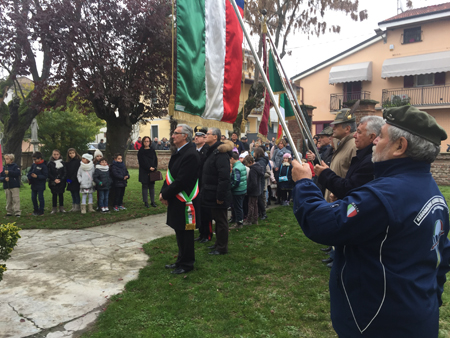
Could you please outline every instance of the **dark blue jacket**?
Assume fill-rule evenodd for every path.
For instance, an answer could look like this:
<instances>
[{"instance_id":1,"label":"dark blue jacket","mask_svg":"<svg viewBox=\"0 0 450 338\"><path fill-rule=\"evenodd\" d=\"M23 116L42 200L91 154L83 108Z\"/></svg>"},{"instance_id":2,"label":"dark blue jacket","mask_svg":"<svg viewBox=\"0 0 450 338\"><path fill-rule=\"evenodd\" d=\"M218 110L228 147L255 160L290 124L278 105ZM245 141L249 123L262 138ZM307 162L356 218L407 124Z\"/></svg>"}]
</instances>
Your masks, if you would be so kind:
<instances>
[{"instance_id":1,"label":"dark blue jacket","mask_svg":"<svg viewBox=\"0 0 450 338\"><path fill-rule=\"evenodd\" d=\"M326 189L330 190L338 199L344 198L350 191L363 185L373 180L374 176L372 157L372 151L373 146L372 144L360 150L357 150L356 155L352 158L350 166L344 179L337 175L330 169L323 170L318 179L319 184Z\"/></svg>"},{"instance_id":2,"label":"dark blue jacket","mask_svg":"<svg viewBox=\"0 0 450 338\"><path fill-rule=\"evenodd\" d=\"M45 162L45 161L41 164L39 164L33 163L29 172L27 176L30 184L31 184L31 190L38 191L44 191L46 187L46 183L48 176L48 168ZM34 178L30 175L34 173L38 177Z\"/></svg>"},{"instance_id":3,"label":"dark blue jacket","mask_svg":"<svg viewBox=\"0 0 450 338\"><path fill-rule=\"evenodd\" d=\"M127 181L130 177L130 176L124 162L119 162L113 161L113 162L110 166L110 174L112 178L114 187L126 187L127 185ZM123 180L125 176L129 176L127 180Z\"/></svg>"},{"instance_id":4,"label":"dark blue jacket","mask_svg":"<svg viewBox=\"0 0 450 338\"><path fill-rule=\"evenodd\" d=\"M403 158L374 163L375 180L353 191L346 197L333 203L327 203L311 180L305 179L297 181L294 190L294 213L306 236L316 242L328 245L336 245L336 254L330 277L331 317L334 329L340 337L396 338L400 337L417 338L438 338L439 310L446 274L450 269L449 213L447 204L430 173L430 164Z\"/></svg>"},{"instance_id":5,"label":"dark blue jacket","mask_svg":"<svg viewBox=\"0 0 450 338\"><path fill-rule=\"evenodd\" d=\"M12 163L3 167L3 171L0 174L0 181L3 182L3 189L7 189L20 188L20 183L21 171L19 166L16 163ZM4 180L7 177L9 177L9 181ZM8 171L8 175L5 174L6 169Z\"/></svg>"},{"instance_id":6,"label":"dark blue jacket","mask_svg":"<svg viewBox=\"0 0 450 338\"><path fill-rule=\"evenodd\" d=\"M95 188L97 189L95 190L109 190L111 187L112 183L112 179L110 175L109 170L108 171L104 171L96 167L95 171L93 175L93 179L96 184Z\"/></svg>"},{"instance_id":7,"label":"dark blue jacket","mask_svg":"<svg viewBox=\"0 0 450 338\"><path fill-rule=\"evenodd\" d=\"M277 183L278 188L282 190L292 190L294 183L292 179L292 169L293 169L292 165L288 166L281 165L279 169L276 173L276 177ZM287 177L287 181L281 180L283 181L279 181L280 177Z\"/></svg>"},{"instance_id":8,"label":"dark blue jacket","mask_svg":"<svg viewBox=\"0 0 450 338\"><path fill-rule=\"evenodd\" d=\"M261 182L261 177L264 177L265 170L259 163L255 163L248 168L250 169L247 181L247 195L250 196L256 197L262 194L260 180Z\"/></svg>"}]
</instances>

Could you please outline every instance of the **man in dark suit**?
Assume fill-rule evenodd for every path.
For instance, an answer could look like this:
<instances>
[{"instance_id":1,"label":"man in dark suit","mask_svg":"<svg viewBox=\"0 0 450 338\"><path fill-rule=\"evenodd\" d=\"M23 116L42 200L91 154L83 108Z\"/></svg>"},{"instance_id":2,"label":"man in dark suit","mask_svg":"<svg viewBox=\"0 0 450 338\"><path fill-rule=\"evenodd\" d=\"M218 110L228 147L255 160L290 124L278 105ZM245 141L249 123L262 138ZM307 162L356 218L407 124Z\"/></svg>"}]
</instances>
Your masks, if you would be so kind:
<instances>
[{"instance_id":1,"label":"man in dark suit","mask_svg":"<svg viewBox=\"0 0 450 338\"><path fill-rule=\"evenodd\" d=\"M174 269L171 273L178 274L182 274L192 270L195 262L194 243L194 236L195 224L192 224L196 213L188 212L186 207L191 202L188 200L182 201L178 194L184 191L185 195L190 196L193 191L198 188L198 177L200 162L200 158L195 146L192 142L193 132L191 127L180 123L172 134L173 144L177 149L176 153L171 156L168 169L168 178L164 183L160 195L160 201L167 206L167 224L175 230L179 250L177 260L175 263L164 266L169 269ZM193 203L194 209L197 204L197 199L193 198Z\"/></svg>"}]
</instances>

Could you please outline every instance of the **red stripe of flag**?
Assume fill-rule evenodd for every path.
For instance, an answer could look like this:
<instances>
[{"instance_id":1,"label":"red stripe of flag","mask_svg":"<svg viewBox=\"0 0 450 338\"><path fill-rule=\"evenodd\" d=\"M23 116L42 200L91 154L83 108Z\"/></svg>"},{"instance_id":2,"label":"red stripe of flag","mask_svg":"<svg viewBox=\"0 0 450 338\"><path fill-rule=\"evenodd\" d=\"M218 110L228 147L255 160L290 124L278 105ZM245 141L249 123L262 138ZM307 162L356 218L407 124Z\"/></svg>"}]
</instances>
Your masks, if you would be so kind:
<instances>
[{"instance_id":1,"label":"red stripe of flag","mask_svg":"<svg viewBox=\"0 0 450 338\"><path fill-rule=\"evenodd\" d=\"M239 21L229 0L226 0L226 49L224 75L223 100L224 110L224 114L221 121L225 122L234 123L238 112L241 86L242 69L243 57L242 52L243 32L239 23ZM243 0L238 0L237 2L241 16L243 16Z\"/></svg>"}]
</instances>

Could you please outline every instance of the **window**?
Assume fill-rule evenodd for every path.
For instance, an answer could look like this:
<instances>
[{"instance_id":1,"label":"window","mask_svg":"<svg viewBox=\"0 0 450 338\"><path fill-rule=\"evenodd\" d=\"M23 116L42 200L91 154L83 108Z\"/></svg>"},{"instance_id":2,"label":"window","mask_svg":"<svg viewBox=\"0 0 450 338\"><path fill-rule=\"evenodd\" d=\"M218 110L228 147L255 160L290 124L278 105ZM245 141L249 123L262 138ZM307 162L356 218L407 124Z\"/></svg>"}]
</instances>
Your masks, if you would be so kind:
<instances>
[{"instance_id":1,"label":"window","mask_svg":"<svg viewBox=\"0 0 450 338\"><path fill-rule=\"evenodd\" d=\"M155 126L151 126L151 139L154 139L156 136L159 140L158 131L158 127L156 124Z\"/></svg>"},{"instance_id":2,"label":"window","mask_svg":"<svg viewBox=\"0 0 450 338\"><path fill-rule=\"evenodd\" d=\"M423 74L419 75L416 75L416 85L417 87L422 86L430 86L434 85L434 74Z\"/></svg>"},{"instance_id":3,"label":"window","mask_svg":"<svg viewBox=\"0 0 450 338\"><path fill-rule=\"evenodd\" d=\"M420 27L409 28L404 30L403 39L403 44L407 44L421 41L421 27L419 26Z\"/></svg>"},{"instance_id":4,"label":"window","mask_svg":"<svg viewBox=\"0 0 450 338\"><path fill-rule=\"evenodd\" d=\"M344 83L343 90L344 88L344 102L361 99L362 82L360 81L356 81L358 82L352 82Z\"/></svg>"},{"instance_id":5,"label":"window","mask_svg":"<svg viewBox=\"0 0 450 338\"><path fill-rule=\"evenodd\" d=\"M445 85L445 71L440 73L426 74L406 76L404 78L404 88L409 88L427 86L434 86Z\"/></svg>"}]
</instances>

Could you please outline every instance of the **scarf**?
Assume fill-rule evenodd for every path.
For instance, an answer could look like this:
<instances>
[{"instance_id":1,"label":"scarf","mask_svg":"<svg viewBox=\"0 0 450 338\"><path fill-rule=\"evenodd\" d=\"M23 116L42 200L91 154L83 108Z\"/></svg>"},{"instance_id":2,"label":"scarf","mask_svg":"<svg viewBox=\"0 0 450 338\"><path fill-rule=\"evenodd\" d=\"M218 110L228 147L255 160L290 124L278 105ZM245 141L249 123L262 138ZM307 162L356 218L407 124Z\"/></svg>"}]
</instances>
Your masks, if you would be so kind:
<instances>
[{"instance_id":1,"label":"scarf","mask_svg":"<svg viewBox=\"0 0 450 338\"><path fill-rule=\"evenodd\" d=\"M108 171L109 171L109 166L107 165L105 166L98 164L96 165L96 169L98 169L105 172Z\"/></svg>"},{"instance_id":2,"label":"scarf","mask_svg":"<svg viewBox=\"0 0 450 338\"><path fill-rule=\"evenodd\" d=\"M55 164L56 169L59 169L63 167L64 166L62 162L62 159L57 159L59 160L53 160L53 161Z\"/></svg>"},{"instance_id":3,"label":"scarf","mask_svg":"<svg viewBox=\"0 0 450 338\"><path fill-rule=\"evenodd\" d=\"M87 164L86 164L82 162L80 162L80 168L85 171L91 171L93 167L93 163L91 161Z\"/></svg>"},{"instance_id":4,"label":"scarf","mask_svg":"<svg viewBox=\"0 0 450 338\"><path fill-rule=\"evenodd\" d=\"M40 164L44 163L44 159L40 159L42 160L39 162L35 162L36 165L40 165Z\"/></svg>"},{"instance_id":5,"label":"scarf","mask_svg":"<svg viewBox=\"0 0 450 338\"><path fill-rule=\"evenodd\" d=\"M292 164L288 162L284 162L283 161L282 166L288 166L288 167Z\"/></svg>"}]
</instances>

